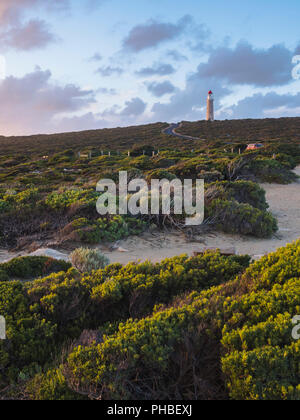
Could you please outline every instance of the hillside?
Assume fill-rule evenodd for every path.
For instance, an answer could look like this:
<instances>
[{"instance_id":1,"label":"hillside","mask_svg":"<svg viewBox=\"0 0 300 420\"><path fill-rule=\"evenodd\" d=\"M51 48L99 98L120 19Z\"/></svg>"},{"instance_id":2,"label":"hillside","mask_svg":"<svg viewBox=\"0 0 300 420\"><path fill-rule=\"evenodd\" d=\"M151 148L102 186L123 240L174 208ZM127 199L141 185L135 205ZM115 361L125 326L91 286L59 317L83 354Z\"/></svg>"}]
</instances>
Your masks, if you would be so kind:
<instances>
[{"instance_id":1,"label":"hillside","mask_svg":"<svg viewBox=\"0 0 300 420\"><path fill-rule=\"evenodd\" d=\"M170 147L183 148L187 146L192 148L203 146L201 141L192 141L180 139L161 134L161 131L168 126L167 122L147 125L119 128L95 130L47 135L39 135L19 137L0 137L0 156L5 154L19 154L22 150L22 154L35 153L53 153L72 148L75 152L85 148L101 148L107 150L115 150L126 151L136 144L148 144L158 149ZM236 120L216 121L212 124L206 121L192 122L184 122L182 128L177 130L179 133L203 139L211 145L216 141L249 143L259 141L271 141L300 142L300 118L281 118L279 119Z\"/></svg>"},{"instance_id":2,"label":"hillside","mask_svg":"<svg viewBox=\"0 0 300 420\"><path fill-rule=\"evenodd\" d=\"M26 154L31 153L51 153L59 152L63 150L71 148L75 151L85 148L102 148L108 150L126 150L132 147L135 143L146 142L157 146L169 144L168 139L161 134L162 129L167 127L168 124L159 123L142 126L137 126L122 128L105 129L63 133L47 135L38 135L19 137L0 137L0 155L5 154L15 154L21 152Z\"/></svg>"},{"instance_id":3,"label":"hillside","mask_svg":"<svg viewBox=\"0 0 300 420\"><path fill-rule=\"evenodd\" d=\"M205 121L193 122L184 122L181 128L176 131L189 136L197 136L210 141L218 140L240 142L274 141L299 142L300 140L300 118L280 118L276 119L254 119L236 120L214 121L213 123Z\"/></svg>"}]
</instances>

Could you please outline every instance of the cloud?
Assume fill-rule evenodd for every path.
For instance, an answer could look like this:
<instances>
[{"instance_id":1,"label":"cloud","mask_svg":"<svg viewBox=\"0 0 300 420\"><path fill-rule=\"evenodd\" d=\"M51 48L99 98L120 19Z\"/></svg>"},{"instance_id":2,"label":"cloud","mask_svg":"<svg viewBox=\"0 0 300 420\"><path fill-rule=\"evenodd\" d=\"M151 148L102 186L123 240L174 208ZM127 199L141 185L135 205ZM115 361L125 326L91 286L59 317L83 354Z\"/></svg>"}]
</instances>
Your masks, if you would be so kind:
<instances>
[{"instance_id":1,"label":"cloud","mask_svg":"<svg viewBox=\"0 0 300 420\"><path fill-rule=\"evenodd\" d=\"M133 98L132 100L128 101L125 103L125 107L120 114L120 115L125 116L138 116L144 113L147 105L139 98Z\"/></svg>"},{"instance_id":2,"label":"cloud","mask_svg":"<svg viewBox=\"0 0 300 420\"><path fill-rule=\"evenodd\" d=\"M176 50L168 50L165 55L168 57L169 57L176 62L187 61L188 61L188 59L187 57Z\"/></svg>"},{"instance_id":3,"label":"cloud","mask_svg":"<svg viewBox=\"0 0 300 420\"><path fill-rule=\"evenodd\" d=\"M6 48L11 47L17 50L21 50L26 51L39 48L43 48L48 44L55 41L56 37L49 31L48 26L45 21L39 20L31 20L24 25L21 24L18 26L10 28L8 31L0 33L0 45Z\"/></svg>"},{"instance_id":4,"label":"cloud","mask_svg":"<svg viewBox=\"0 0 300 420\"><path fill-rule=\"evenodd\" d=\"M3 24L9 24L14 23L21 18L26 10L32 8L42 7L46 7L51 10L66 9L69 5L69 0L1 0L0 5L0 22Z\"/></svg>"},{"instance_id":5,"label":"cloud","mask_svg":"<svg viewBox=\"0 0 300 420\"><path fill-rule=\"evenodd\" d=\"M99 7L106 3L109 0L86 0L84 3L85 8L90 12L94 11L95 10Z\"/></svg>"},{"instance_id":6,"label":"cloud","mask_svg":"<svg viewBox=\"0 0 300 420\"><path fill-rule=\"evenodd\" d=\"M132 28L128 35L123 42L123 48L128 51L135 53L151 48L154 48L165 42L173 40L177 38L185 32L193 20L190 16L186 15L177 22L176 24L172 23L163 23L153 19L148 22L144 24L138 25Z\"/></svg>"},{"instance_id":7,"label":"cloud","mask_svg":"<svg viewBox=\"0 0 300 420\"><path fill-rule=\"evenodd\" d=\"M106 127L109 127L109 123L105 120L98 118L91 112L90 112L83 115L70 117L65 117L55 122L56 123L52 126L55 127L55 132L70 132L86 130L99 129Z\"/></svg>"},{"instance_id":8,"label":"cloud","mask_svg":"<svg viewBox=\"0 0 300 420\"><path fill-rule=\"evenodd\" d=\"M300 43L296 48L294 54L295 55L300 55Z\"/></svg>"},{"instance_id":9,"label":"cloud","mask_svg":"<svg viewBox=\"0 0 300 420\"><path fill-rule=\"evenodd\" d=\"M240 101L236 105L227 108L220 112L220 118L242 119L245 118L257 118L276 117L285 115L290 116L298 116L300 107L300 92L295 95L287 94L280 95L275 92L271 92L265 95L258 94L248 97Z\"/></svg>"},{"instance_id":10,"label":"cloud","mask_svg":"<svg viewBox=\"0 0 300 420\"><path fill-rule=\"evenodd\" d=\"M256 49L246 42L241 42L233 49L223 47L215 49L211 53L207 63L201 64L198 69L199 76L204 78L211 77L215 77L231 84L243 84L259 86L276 86L283 85L291 81L291 74L292 66L291 62L292 56L292 52L282 45L275 45L267 49Z\"/></svg>"},{"instance_id":11,"label":"cloud","mask_svg":"<svg viewBox=\"0 0 300 420\"><path fill-rule=\"evenodd\" d=\"M102 60L103 58L99 53L95 53L92 57L90 57L88 61L92 62L96 61L94 62L98 62Z\"/></svg>"},{"instance_id":12,"label":"cloud","mask_svg":"<svg viewBox=\"0 0 300 420\"><path fill-rule=\"evenodd\" d=\"M104 77L109 77L115 74L117 75L121 75L124 71L121 67L117 67L107 66L106 67L102 67L98 68L96 72L100 74Z\"/></svg>"},{"instance_id":13,"label":"cloud","mask_svg":"<svg viewBox=\"0 0 300 420\"><path fill-rule=\"evenodd\" d=\"M49 27L45 21L38 19L33 19L23 23L23 17L27 9L41 7L46 7L50 10L54 10L65 9L69 4L69 0L1 0L0 5L0 22L1 26L0 33L0 48L13 48L17 50L30 50L38 48L43 48L48 44L55 41L57 38L49 31Z\"/></svg>"},{"instance_id":14,"label":"cloud","mask_svg":"<svg viewBox=\"0 0 300 420\"><path fill-rule=\"evenodd\" d=\"M51 72L42 70L37 68L34 72L28 74L21 78L17 78L12 76L5 79L0 83L0 132L5 135L12 134L28 134L42 132L51 132L55 126L55 120L65 114L76 112L86 109L90 105L95 102L93 91L84 90L73 84L62 86L55 84L51 81Z\"/></svg>"},{"instance_id":15,"label":"cloud","mask_svg":"<svg viewBox=\"0 0 300 420\"><path fill-rule=\"evenodd\" d=\"M116 89L110 88L100 88L96 90L96 93L99 93L107 95L116 95L117 93Z\"/></svg>"},{"instance_id":16,"label":"cloud","mask_svg":"<svg viewBox=\"0 0 300 420\"><path fill-rule=\"evenodd\" d=\"M136 75L140 76L141 77L145 77L158 76L156 75L163 76L170 75L176 72L175 68L172 65L168 64L156 64L151 67L145 67L138 71L136 71Z\"/></svg>"},{"instance_id":17,"label":"cloud","mask_svg":"<svg viewBox=\"0 0 300 420\"><path fill-rule=\"evenodd\" d=\"M220 105L221 100L233 91L224 85L220 80L214 77L201 77L198 71L189 75L186 80L186 86L182 89L176 89L173 95L171 95L169 103L164 103L158 102L153 105L152 110L152 116L154 121L171 121L194 120L205 119L205 110L207 94L211 88L215 94L215 104L217 109Z\"/></svg>"},{"instance_id":18,"label":"cloud","mask_svg":"<svg viewBox=\"0 0 300 420\"><path fill-rule=\"evenodd\" d=\"M273 95L247 98L236 106L224 109L222 102L225 97L239 89L240 84L262 87L287 85L292 79L291 75L292 65L292 52L281 45L275 45L267 49L257 49L245 42L240 42L235 48L223 47L212 50L207 62L199 65L196 72L187 76L185 88L175 90L168 103L156 102L152 108L152 114L153 120L175 121L185 120L197 120L205 118L206 95L211 88L215 94L215 105L218 112L218 118L238 118L257 117L266 116L265 109L279 116L279 107L285 116L290 112L294 116L298 98L292 95ZM254 106L257 100L257 107ZM249 107L249 114L246 112Z\"/></svg>"},{"instance_id":19,"label":"cloud","mask_svg":"<svg viewBox=\"0 0 300 420\"><path fill-rule=\"evenodd\" d=\"M148 91L152 93L153 95L157 97L161 97L167 94L170 94L174 92L176 88L175 87L170 81L165 81L160 83L158 82L154 82L147 85L147 87Z\"/></svg>"},{"instance_id":20,"label":"cloud","mask_svg":"<svg viewBox=\"0 0 300 420\"><path fill-rule=\"evenodd\" d=\"M76 131L114 127L119 126L127 127L130 125L135 125L145 122L144 114L147 104L143 102L140 98L133 98L125 103L123 110L118 104L97 114L90 112L79 116L65 117L57 121L55 127L56 131L64 132L65 131Z\"/></svg>"}]
</instances>

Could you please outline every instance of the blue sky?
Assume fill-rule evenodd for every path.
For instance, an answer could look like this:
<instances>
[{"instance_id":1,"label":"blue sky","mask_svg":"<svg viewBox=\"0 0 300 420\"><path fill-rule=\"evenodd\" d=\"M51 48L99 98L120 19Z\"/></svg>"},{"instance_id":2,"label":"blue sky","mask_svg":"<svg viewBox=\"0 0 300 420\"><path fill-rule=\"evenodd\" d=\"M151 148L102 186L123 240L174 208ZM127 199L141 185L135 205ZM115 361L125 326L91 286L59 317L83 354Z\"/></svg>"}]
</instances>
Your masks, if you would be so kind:
<instances>
[{"instance_id":1,"label":"blue sky","mask_svg":"<svg viewBox=\"0 0 300 420\"><path fill-rule=\"evenodd\" d=\"M292 58L300 53L300 38L299 27L300 5L299 0L272 0L259 1L217 0L210 2L199 0L60 0L0 0L0 53L6 62L6 78L0 81L0 134L9 135L78 130L130 125L161 121L198 120L204 118L206 94L211 89L215 92L217 118L260 118L300 115L300 81L292 78Z\"/></svg>"}]
</instances>

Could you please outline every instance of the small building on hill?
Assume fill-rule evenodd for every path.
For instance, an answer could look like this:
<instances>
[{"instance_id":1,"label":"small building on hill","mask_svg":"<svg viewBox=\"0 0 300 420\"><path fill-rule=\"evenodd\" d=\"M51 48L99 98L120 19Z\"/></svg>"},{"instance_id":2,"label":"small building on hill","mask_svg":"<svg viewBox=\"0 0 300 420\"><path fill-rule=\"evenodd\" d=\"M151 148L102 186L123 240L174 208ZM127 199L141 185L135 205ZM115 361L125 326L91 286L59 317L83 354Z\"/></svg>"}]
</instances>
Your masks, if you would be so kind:
<instances>
[{"instance_id":1,"label":"small building on hill","mask_svg":"<svg viewBox=\"0 0 300 420\"><path fill-rule=\"evenodd\" d=\"M264 146L264 145L260 143L255 143L253 144L249 144L246 150L249 151L254 150L258 150L265 147Z\"/></svg>"}]
</instances>

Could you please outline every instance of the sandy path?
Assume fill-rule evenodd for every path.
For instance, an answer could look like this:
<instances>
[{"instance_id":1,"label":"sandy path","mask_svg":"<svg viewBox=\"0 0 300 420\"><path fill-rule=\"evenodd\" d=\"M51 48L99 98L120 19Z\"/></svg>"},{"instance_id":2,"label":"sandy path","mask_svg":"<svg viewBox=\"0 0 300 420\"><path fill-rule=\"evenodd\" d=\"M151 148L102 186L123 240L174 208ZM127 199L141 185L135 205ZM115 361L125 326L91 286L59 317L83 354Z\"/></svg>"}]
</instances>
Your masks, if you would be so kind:
<instances>
[{"instance_id":1,"label":"sandy path","mask_svg":"<svg viewBox=\"0 0 300 420\"><path fill-rule=\"evenodd\" d=\"M124 252L116 251L110 252L107 248L99 247L104 254L107 255L111 262L119 262L125 264L131 261L135 262L149 260L157 263L163 259L183 254L192 255L193 252L201 250L206 247L221 248L226 248L235 247L238 254L248 254L256 258L273 251L280 247L300 238L300 181L288 185L266 184L261 185L266 191L266 196L272 212L278 221L279 230L273 238L267 239L258 239L251 237L242 237L239 235L232 235L220 233L219 232L206 234L199 238L199 242L187 242L182 234L177 232L171 233L164 233L157 231L151 233L147 232L140 236L134 236L118 243L119 246L129 252ZM9 259L17 255L0 249L0 262ZM300 165L295 171L300 177Z\"/></svg>"}]
</instances>

